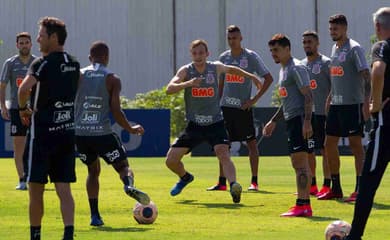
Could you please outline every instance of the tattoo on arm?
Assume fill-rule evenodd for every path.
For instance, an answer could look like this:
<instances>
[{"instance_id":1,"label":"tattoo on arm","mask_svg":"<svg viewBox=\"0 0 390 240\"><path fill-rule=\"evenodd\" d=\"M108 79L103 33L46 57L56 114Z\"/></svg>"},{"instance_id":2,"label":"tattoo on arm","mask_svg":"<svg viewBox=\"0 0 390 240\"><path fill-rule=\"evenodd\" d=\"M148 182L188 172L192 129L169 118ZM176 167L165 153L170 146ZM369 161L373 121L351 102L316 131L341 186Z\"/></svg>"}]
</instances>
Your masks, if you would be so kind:
<instances>
[{"instance_id":1,"label":"tattoo on arm","mask_svg":"<svg viewBox=\"0 0 390 240\"><path fill-rule=\"evenodd\" d=\"M364 80L364 84L365 96L366 98L370 97L371 93L371 79L370 75L369 70L365 69L367 70L363 70L361 73Z\"/></svg>"},{"instance_id":2,"label":"tattoo on arm","mask_svg":"<svg viewBox=\"0 0 390 240\"><path fill-rule=\"evenodd\" d=\"M312 116L313 100L312 92L311 91L307 91L304 95L305 99L304 106L305 116L305 120L306 120L310 121Z\"/></svg>"},{"instance_id":3,"label":"tattoo on arm","mask_svg":"<svg viewBox=\"0 0 390 240\"><path fill-rule=\"evenodd\" d=\"M271 119L271 121L276 122L280 120L284 119L282 106L280 106L276 113L274 115Z\"/></svg>"}]
</instances>

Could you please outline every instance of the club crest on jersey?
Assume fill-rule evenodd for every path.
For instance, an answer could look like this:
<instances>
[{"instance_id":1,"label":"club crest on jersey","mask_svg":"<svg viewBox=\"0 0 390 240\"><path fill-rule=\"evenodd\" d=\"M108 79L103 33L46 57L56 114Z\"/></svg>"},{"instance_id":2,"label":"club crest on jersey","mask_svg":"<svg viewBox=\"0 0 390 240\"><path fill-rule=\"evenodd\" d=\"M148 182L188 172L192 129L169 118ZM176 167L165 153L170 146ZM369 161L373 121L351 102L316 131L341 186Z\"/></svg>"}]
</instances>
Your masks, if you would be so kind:
<instances>
[{"instance_id":1,"label":"club crest on jersey","mask_svg":"<svg viewBox=\"0 0 390 240\"><path fill-rule=\"evenodd\" d=\"M207 73L206 78L206 83L209 84L213 84L215 81L214 74L212 73Z\"/></svg>"},{"instance_id":2,"label":"club crest on jersey","mask_svg":"<svg viewBox=\"0 0 390 240\"><path fill-rule=\"evenodd\" d=\"M343 52L343 51L339 53L338 60L341 62L345 62L346 58L346 52Z\"/></svg>"},{"instance_id":3,"label":"club crest on jersey","mask_svg":"<svg viewBox=\"0 0 390 240\"><path fill-rule=\"evenodd\" d=\"M321 65L317 63L313 65L312 68L312 73L315 74L319 74L321 69Z\"/></svg>"},{"instance_id":4,"label":"club crest on jersey","mask_svg":"<svg viewBox=\"0 0 390 240\"><path fill-rule=\"evenodd\" d=\"M240 63L239 64L240 68L247 68L248 66L248 62L247 58L242 58L241 60L240 58Z\"/></svg>"}]
</instances>

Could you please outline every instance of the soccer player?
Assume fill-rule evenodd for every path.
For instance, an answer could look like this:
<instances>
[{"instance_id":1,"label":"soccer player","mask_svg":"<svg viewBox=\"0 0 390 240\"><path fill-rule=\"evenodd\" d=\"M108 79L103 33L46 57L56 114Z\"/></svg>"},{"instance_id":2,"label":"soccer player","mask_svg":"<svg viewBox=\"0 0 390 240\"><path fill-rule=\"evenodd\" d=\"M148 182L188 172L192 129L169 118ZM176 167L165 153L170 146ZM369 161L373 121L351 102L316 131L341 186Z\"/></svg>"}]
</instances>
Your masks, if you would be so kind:
<instances>
[{"instance_id":1,"label":"soccer player","mask_svg":"<svg viewBox=\"0 0 390 240\"><path fill-rule=\"evenodd\" d=\"M23 153L25 145L25 138L28 127L23 125L19 115L17 93L20 85L27 72L29 66L36 57L32 55L30 51L32 46L30 33L22 32L16 35L16 46L19 51L19 54L13 56L5 61L0 78L0 108L3 119L7 120L11 120L11 128L10 134L13 140L14 157L19 181L18 185L16 187L17 190L27 190L23 160ZM7 83L10 83L10 109L7 109L5 98Z\"/></svg>"},{"instance_id":2,"label":"soccer player","mask_svg":"<svg viewBox=\"0 0 390 240\"><path fill-rule=\"evenodd\" d=\"M296 175L297 196L296 205L280 216L284 217L312 217L312 209L310 203L310 182L311 176L307 153L314 144L311 138L313 133L311 123L313 99L311 90L309 84L309 76L305 66L298 60L291 56L291 43L287 36L280 34L275 34L268 43L274 61L281 64L281 69L279 75L279 94L282 101L282 105L263 129L263 136L270 137L275 129L277 121L284 118L286 122L286 126L290 156Z\"/></svg>"},{"instance_id":3,"label":"soccer player","mask_svg":"<svg viewBox=\"0 0 390 240\"><path fill-rule=\"evenodd\" d=\"M74 202L71 190L70 183L76 181L75 166L75 152L73 107L79 78L80 67L75 58L64 51L64 46L67 35L65 23L56 17L44 17L39 20L39 32L37 38L43 56L34 60L29 69L26 76L19 88L18 95L19 111L23 124L27 125L31 123L26 140L26 147L24 153L25 162L28 161L28 168L27 181L29 185L29 208L31 240L40 240L41 225L44 209L43 193L49 176L51 182L54 182L56 192L60 200L60 206L64 228L63 240L72 240L74 232ZM26 104L31 94L31 107Z\"/></svg>"},{"instance_id":4,"label":"soccer player","mask_svg":"<svg viewBox=\"0 0 390 240\"><path fill-rule=\"evenodd\" d=\"M264 83L262 86L261 82L253 82L251 78L246 78L230 74L225 74L220 83L221 103L224 118L230 141L246 141L247 145L252 176L250 185L248 190L253 191L258 191L258 172L259 156L253 119L252 107L266 91L272 83L273 79L260 56L255 52L241 46L242 36L239 26L232 25L227 28L227 38L230 49L220 55L220 61L225 64L239 67L250 73L254 73L264 78ZM219 182L215 185L206 190L226 190L226 180L221 165L219 165L220 173ZM252 84L256 85L257 91L255 96L251 97Z\"/></svg>"},{"instance_id":5,"label":"soccer player","mask_svg":"<svg viewBox=\"0 0 390 240\"><path fill-rule=\"evenodd\" d=\"M125 148L122 144L119 138L112 130L109 115L111 113L117 123L127 131L132 134L142 135L145 131L141 125L136 125L132 126L127 120L120 106L120 100L121 82L118 76L107 68L109 60L109 48L107 44L101 41L93 42L90 48L89 58L92 64L82 69L81 70L81 78L75 102L75 123L76 145L82 162L88 166L88 173L86 185L91 214L91 220L90 224L93 226L100 226L104 224L99 212L98 205L99 186L100 164L99 157L101 157L117 171L124 185L124 191L131 197L135 199L142 204L147 205L150 201L149 196L134 187L134 175L132 171L129 167Z\"/></svg>"},{"instance_id":6,"label":"soccer player","mask_svg":"<svg viewBox=\"0 0 390 240\"><path fill-rule=\"evenodd\" d=\"M354 213L351 230L347 240L360 240L363 235L368 218L373 205L373 200L390 159L390 153L389 149L390 143L390 49L390 7L384 7L377 10L373 15L373 20L376 34L379 41L372 48L372 64L371 77L372 91L370 110L372 122L372 128L370 132L370 140L365 160L357 198L355 205Z\"/></svg>"},{"instance_id":7,"label":"soccer player","mask_svg":"<svg viewBox=\"0 0 390 240\"><path fill-rule=\"evenodd\" d=\"M307 57L301 61L308 69L310 80L310 87L312 91L314 104L312 120L313 136L315 144L314 149L319 149L322 156L322 162L324 179L322 187L319 192L318 190L316 180L316 160L314 151L308 155L312 178L310 190L310 195L321 195L330 190L330 182L331 184L329 168L327 161L326 151L324 150L325 132L326 111L325 109L326 101L330 91L330 78L329 69L330 59L319 52L318 48L319 46L319 39L318 34L314 31L305 31L302 36L303 48Z\"/></svg>"},{"instance_id":8,"label":"soccer player","mask_svg":"<svg viewBox=\"0 0 390 240\"><path fill-rule=\"evenodd\" d=\"M223 171L230 184L230 192L234 203L239 203L241 198L242 187L236 180L236 172L234 164L230 157L228 136L224 125L223 118L219 102L220 98L218 84L218 80L221 73L227 73L250 78L254 81L260 81L256 75L247 72L237 67L225 65L219 62L206 61L209 54L207 42L199 39L193 41L190 45L190 51L192 58L192 62L181 67L169 83L166 90L167 94L171 94L176 93L184 89L184 94L186 110L186 118L188 123L184 131L175 141L171 146L167 153L166 166L173 172L178 175L180 179L170 192L172 196L178 195L186 185L193 181L193 175L186 171L181 160L186 153L190 152L192 148L199 144L203 141L207 141L213 148L218 159L223 167Z\"/></svg>"},{"instance_id":9,"label":"soccer player","mask_svg":"<svg viewBox=\"0 0 390 240\"><path fill-rule=\"evenodd\" d=\"M370 94L370 78L368 66L365 57L364 51L359 43L347 37L347 19L343 14L334 15L329 18L329 29L332 40L336 42L333 46L332 50L330 67L331 85L331 91L328 100L330 104L326 122L326 137L325 146L328 156L328 162L331 174L332 187L330 191L323 194L318 197L319 200L324 200L342 198L343 193L340 181L340 159L338 149L339 137L348 137L350 147L355 159L356 183L354 192L345 201L355 201L359 184L359 180L363 166L364 152L362 141L364 122L369 118L368 105Z\"/></svg>"}]
</instances>

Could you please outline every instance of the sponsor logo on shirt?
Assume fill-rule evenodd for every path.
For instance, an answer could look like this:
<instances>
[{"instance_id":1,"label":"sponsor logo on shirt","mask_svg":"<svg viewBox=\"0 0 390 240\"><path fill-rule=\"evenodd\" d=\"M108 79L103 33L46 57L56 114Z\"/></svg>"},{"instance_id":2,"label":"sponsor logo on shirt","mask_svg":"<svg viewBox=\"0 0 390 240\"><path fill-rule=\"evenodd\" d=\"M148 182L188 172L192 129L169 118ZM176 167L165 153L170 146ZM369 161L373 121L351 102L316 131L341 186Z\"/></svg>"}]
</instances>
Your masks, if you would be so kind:
<instances>
[{"instance_id":1,"label":"sponsor logo on shirt","mask_svg":"<svg viewBox=\"0 0 390 240\"><path fill-rule=\"evenodd\" d=\"M330 74L331 76L335 76L340 77L344 75L344 71L342 66L331 66L330 70Z\"/></svg>"},{"instance_id":2,"label":"sponsor logo on shirt","mask_svg":"<svg viewBox=\"0 0 390 240\"><path fill-rule=\"evenodd\" d=\"M55 123L60 123L68 121L71 119L71 111L67 110L65 111L56 111L54 112L53 121Z\"/></svg>"},{"instance_id":3,"label":"sponsor logo on shirt","mask_svg":"<svg viewBox=\"0 0 390 240\"><path fill-rule=\"evenodd\" d=\"M53 105L57 108L72 107L74 103L72 102L64 102L58 101Z\"/></svg>"},{"instance_id":4,"label":"sponsor logo on shirt","mask_svg":"<svg viewBox=\"0 0 390 240\"><path fill-rule=\"evenodd\" d=\"M228 72L225 76L225 78L226 82L231 83L238 83L243 84L245 80L245 78L244 77L232 74L228 74Z\"/></svg>"},{"instance_id":5,"label":"sponsor logo on shirt","mask_svg":"<svg viewBox=\"0 0 390 240\"><path fill-rule=\"evenodd\" d=\"M210 115L195 115L195 122L200 125L205 125L210 124L212 123L213 117Z\"/></svg>"},{"instance_id":6,"label":"sponsor logo on shirt","mask_svg":"<svg viewBox=\"0 0 390 240\"><path fill-rule=\"evenodd\" d=\"M315 79L311 79L310 82L310 88L314 90L315 89L316 89L318 85L317 84L316 80Z\"/></svg>"},{"instance_id":7,"label":"sponsor logo on shirt","mask_svg":"<svg viewBox=\"0 0 390 240\"><path fill-rule=\"evenodd\" d=\"M22 84L24 77L22 76L17 76L16 81L16 86L18 87Z\"/></svg>"},{"instance_id":8,"label":"sponsor logo on shirt","mask_svg":"<svg viewBox=\"0 0 390 240\"><path fill-rule=\"evenodd\" d=\"M288 93L286 88L284 87L279 87L279 95L284 98L288 96Z\"/></svg>"},{"instance_id":9,"label":"sponsor logo on shirt","mask_svg":"<svg viewBox=\"0 0 390 240\"><path fill-rule=\"evenodd\" d=\"M192 88L192 96L195 97L213 97L215 93L214 92L214 88L210 87L208 88Z\"/></svg>"},{"instance_id":10,"label":"sponsor logo on shirt","mask_svg":"<svg viewBox=\"0 0 390 240\"><path fill-rule=\"evenodd\" d=\"M99 122L100 118L100 112L94 111L84 111L81 119L81 123L86 124L94 124Z\"/></svg>"},{"instance_id":11,"label":"sponsor logo on shirt","mask_svg":"<svg viewBox=\"0 0 390 240\"><path fill-rule=\"evenodd\" d=\"M102 73L99 73L91 71L87 71L85 74L85 76L90 78L97 77L103 77L106 76Z\"/></svg>"},{"instance_id":12,"label":"sponsor logo on shirt","mask_svg":"<svg viewBox=\"0 0 390 240\"><path fill-rule=\"evenodd\" d=\"M70 66L65 65L67 64L61 64L60 67L61 72L69 72L76 71L76 67Z\"/></svg>"},{"instance_id":13,"label":"sponsor logo on shirt","mask_svg":"<svg viewBox=\"0 0 390 240\"><path fill-rule=\"evenodd\" d=\"M225 100L226 103L230 105L237 106L241 106L241 100L237 98L230 97L226 97Z\"/></svg>"},{"instance_id":14,"label":"sponsor logo on shirt","mask_svg":"<svg viewBox=\"0 0 390 240\"><path fill-rule=\"evenodd\" d=\"M88 109L93 108L98 109L102 108L102 105L100 104L92 103L88 102L84 102L83 104L83 108L86 109Z\"/></svg>"}]
</instances>

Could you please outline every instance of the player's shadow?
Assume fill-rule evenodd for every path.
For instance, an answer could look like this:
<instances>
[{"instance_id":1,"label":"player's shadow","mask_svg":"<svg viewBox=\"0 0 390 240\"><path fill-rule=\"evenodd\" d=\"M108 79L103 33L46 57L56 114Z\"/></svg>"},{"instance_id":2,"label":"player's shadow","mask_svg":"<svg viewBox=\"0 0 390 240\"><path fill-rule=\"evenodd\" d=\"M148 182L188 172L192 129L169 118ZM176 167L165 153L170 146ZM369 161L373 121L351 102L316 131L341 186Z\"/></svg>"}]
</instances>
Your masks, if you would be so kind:
<instances>
[{"instance_id":1,"label":"player's shadow","mask_svg":"<svg viewBox=\"0 0 390 240\"><path fill-rule=\"evenodd\" d=\"M256 194L275 194L275 192L268 191L264 190L253 191L249 190L245 190L244 192L243 190L243 193Z\"/></svg>"},{"instance_id":2,"label":"player's shadow","mask_svg":"<svg viewBox=\"0 0 390 240\"><path fill-rule=\"evenodd\" d=\"M94 227L90 229L95 231L110 232L146 232L154 229L152 228L143 228L131 227L119 228L115 228L108 226L102 226L98 227Z\"/></svg>"},{"instance_id":3,"label":"player's shadow","mask_svg":"<svg viewBox=\"0 0 390 240\"><path fill-rule=\"evenodd\" d=\"M309 218L306 218L311 221L318 222L329 222L337 220L341 220L338 218L333 217L321 216L313 216Z\"/></svg>"},{"instance_id":4,"label":"player's shadow","mask_svg":"<svg viewBox=\"0 0 390 240\"><path fill-rule=\"evenodd\" d=\"M385 204L381 203L374 203L373 206L374 209L381 210L390 210L390 205Z\"/></svg>"},{"instance_id":5,"label":"player's shadow","mask_svg":"<svg viewBox=\"0 0 390 240\"><path fill-rule=\"evenodd\" d=\"M215 208L234 209L239 209L243 207L258 207L256 206L250 206L239 203L240 204L230 203L213 203L201 202L197 202L197 200L181 200L183 201L178 201L179 204L188 205L198 206L202 206L208 208Z\"/></svg>"}]
</instances>

